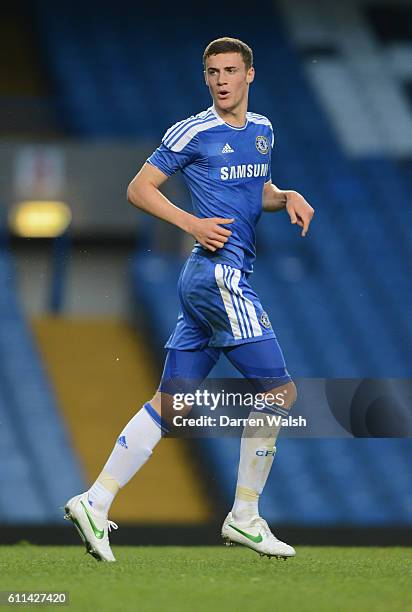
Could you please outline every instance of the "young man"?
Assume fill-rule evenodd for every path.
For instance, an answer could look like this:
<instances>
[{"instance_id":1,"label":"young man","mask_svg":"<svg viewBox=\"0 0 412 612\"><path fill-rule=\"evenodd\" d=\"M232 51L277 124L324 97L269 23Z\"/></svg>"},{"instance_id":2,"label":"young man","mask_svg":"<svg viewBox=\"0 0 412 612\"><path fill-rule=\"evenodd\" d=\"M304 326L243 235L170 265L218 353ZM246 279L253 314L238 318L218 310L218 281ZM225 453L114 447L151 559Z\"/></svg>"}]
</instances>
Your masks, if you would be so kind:
<instances>
[{"instance_id":1,"label":"young man","mask_svg":"<svg viewBox=\"0 0 412 612\"><path fill-rule=\"evenodd\" d=\"M210 43L204 53L205 80L213 100L213 107L174 125L167 131L160 146L150 157L128 187L128 200L140 209L177 226L197 239L192 253L182 270L178 285L181 308L176 327L166 345L168 352L159 389L123 429L109 458L97 480L88 491L69 500L66 505L66 517L74 523L91 554L99 560L114 561L107 533L114 524L107 519L109 508L116 494L144 464L168 427L172 392L184 390L206 378L222 352L244 376L251 380L257 390L273 397L282 395L282 408L268 404L264 412L286 415L296 398L296 390L289 374L270 322L248 280L255 255L255 227L262 211L286 210L292 223L301 226L303 237L307 233L314 211L301 195L293 191L281 191L271 181L271 152L274 140L271 123L265 117L247 111L249 86L254 79L252 51L244 42L232 38L221 38ZM246 427L242 435L236 495L233 507L222 526L222 536L229 543L240 543L264 555L287 558L296 554L292 547L278 540L271 532L265 520L259 516L258 501L272 465L279 427L265 425L259 428ZM192 197L194 214L187 213L170 202L158 189L178 169L184 174Z\"/></svg>"}]
</instances>

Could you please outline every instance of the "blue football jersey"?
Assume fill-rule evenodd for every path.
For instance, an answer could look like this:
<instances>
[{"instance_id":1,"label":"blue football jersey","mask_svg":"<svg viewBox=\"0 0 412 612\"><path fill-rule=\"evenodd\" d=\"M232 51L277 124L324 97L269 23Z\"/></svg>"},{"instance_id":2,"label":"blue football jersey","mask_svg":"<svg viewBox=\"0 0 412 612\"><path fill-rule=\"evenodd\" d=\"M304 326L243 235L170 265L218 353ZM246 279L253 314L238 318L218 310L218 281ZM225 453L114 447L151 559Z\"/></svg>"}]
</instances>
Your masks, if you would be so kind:
<instances>
[{"instance_id":1,"label":"blue football jersey","mask_svg":"<svg viewBox=\"0 0 412 612\"><path fill-rule=\"evenodd\" d=\"M160 145L147 161L169 176L180 170L184 176L191 196L194 214L201 218L212 217L235 218L232 224L223 226L232 231L230 238L223 248L217 250L212 257L216 263L225 262L247 273L252 272L255 255L255 229L262 211L262 198L264 184L271 180L271 153L274 141L273 131L270 121L264 116L250 112L247 113L245 126L238 128L230 126L219 116L213 106L205 111L173 125L165 134ZM207 250L196 243L194 251Z\"/></svg>"}]
</instances>

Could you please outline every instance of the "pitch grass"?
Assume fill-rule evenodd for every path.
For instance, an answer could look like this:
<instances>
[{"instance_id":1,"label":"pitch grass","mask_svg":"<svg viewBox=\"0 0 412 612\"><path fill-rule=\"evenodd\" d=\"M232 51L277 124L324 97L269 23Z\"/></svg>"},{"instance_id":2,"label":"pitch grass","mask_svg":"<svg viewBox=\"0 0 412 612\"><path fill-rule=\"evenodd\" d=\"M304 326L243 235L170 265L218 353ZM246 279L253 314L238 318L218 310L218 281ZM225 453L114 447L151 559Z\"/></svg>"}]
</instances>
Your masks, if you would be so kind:
<instances>
[{"instance_id":1,"label":"pitch grass","mask_svg":"<svg viewBox=\"0 0 412 612\"><path fill-rule=\"evenodd\" d=\"M297 557L286 561L259 557L255 552L239 547L113 547L119 562L112 564L98 563L79 547L43 547L26 544L0 547L0 590L69 591L70 605L62 609L97 612L109 610L126 612L130 610L141 612L152 611L178 612L195 611L222 612L244 610L248 612L277 610L290 612L373 611L412 610L412 550L405 548L328 548L302 547L297 550ZM31 610L36 606L23 606Z\"/></svg>"}]
</instances>

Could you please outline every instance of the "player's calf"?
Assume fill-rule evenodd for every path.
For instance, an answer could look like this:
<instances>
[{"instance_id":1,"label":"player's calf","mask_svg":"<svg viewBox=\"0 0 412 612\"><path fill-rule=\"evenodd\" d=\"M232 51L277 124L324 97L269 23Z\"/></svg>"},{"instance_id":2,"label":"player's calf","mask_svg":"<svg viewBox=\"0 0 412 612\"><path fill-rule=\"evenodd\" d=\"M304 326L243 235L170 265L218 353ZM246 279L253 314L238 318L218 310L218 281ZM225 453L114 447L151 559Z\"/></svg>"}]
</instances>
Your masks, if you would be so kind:
<instances>
[{"instance_id":1,"label":"player's calf","mask_svg":"<svg viewBox=\"0 0 412 612\"><path fill-rule=\"evenodd\" d=\"M282 418L286 418L297 397L296 387L292 380L284 384L270 389L261 394L263 406L261 410L253 409L249 416L250 422L244 428L241 439L239 468L235 499L232 511L233 517L240 522L249 521L259 516L258 502L270 472L276 452L276 442L281 426ZM277 421L272 418L274 414L280 417Z\"/></svg>"},{"instance_id":2,"label":"player's calf","mask_svg":"<svg viewBox=\"0 0 412 612\"><path fill-rule=\"evenodd\" d=\"M281 419L287 416L297 397L296 387L292 380L282 385L274 387L259 395L264 407L260 410L254 409L250 414L250 423L245 426L242 436L240 450L240 457L235 500L232 510L227 516L222 527L222 536L227 543L234 542L249 547L263 555L274 556L286 558L296 555L294 549L286 543L280 541L273 535L265 520L260 517L258 505L259 499L267 480L276 452L276 442L281 426ZM274 414L280 417L276 421L272 418Z\"/></svg>"}]
</instances>

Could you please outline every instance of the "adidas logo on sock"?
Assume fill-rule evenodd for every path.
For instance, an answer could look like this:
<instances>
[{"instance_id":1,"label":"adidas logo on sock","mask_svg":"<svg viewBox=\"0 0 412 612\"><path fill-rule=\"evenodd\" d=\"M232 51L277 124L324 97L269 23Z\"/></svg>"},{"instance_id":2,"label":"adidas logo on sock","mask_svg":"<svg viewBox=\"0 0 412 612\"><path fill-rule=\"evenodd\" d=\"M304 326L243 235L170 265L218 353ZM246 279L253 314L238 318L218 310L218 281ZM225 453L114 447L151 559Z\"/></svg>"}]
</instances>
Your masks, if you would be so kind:
<instances>
[{"instance_id":1,"label":"adidas logo on sock","mask_svg":"<svg viewBox=\"0 0 412 612\"><path fill-rule=\"evenodd\" d=\"M222 153L233 153L234 151L234 150L227 142L222 149Z\"/></svg>"},{"instance_id":2,"label":"adidas logo on sock","mask_svg":"<svg viewBox=\"0 0 412 612\"><path fill-rule=\"evenodd\" d=\"M128 447L126 441L126 437L124 436L120 436L117 441L118 444L126 448L127 449Z\"/></svg>"}]
</instances>

